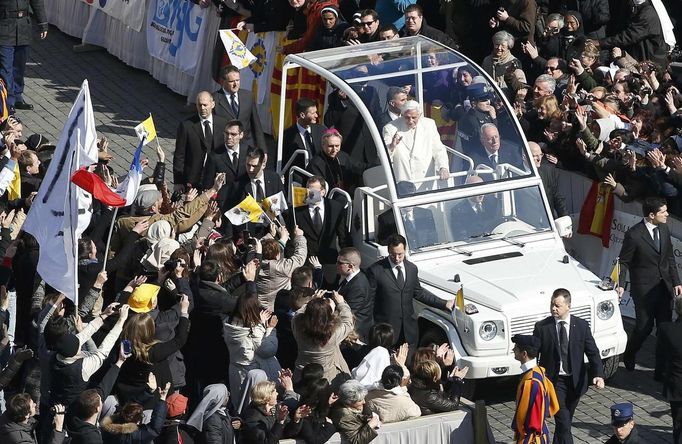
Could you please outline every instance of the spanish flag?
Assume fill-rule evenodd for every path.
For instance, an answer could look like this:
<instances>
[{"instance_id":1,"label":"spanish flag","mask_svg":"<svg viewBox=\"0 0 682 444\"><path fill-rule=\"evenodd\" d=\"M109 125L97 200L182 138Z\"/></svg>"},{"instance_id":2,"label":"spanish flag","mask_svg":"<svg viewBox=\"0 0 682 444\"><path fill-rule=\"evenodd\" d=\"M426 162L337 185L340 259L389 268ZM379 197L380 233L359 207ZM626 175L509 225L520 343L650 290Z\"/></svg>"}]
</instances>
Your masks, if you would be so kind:
<instances>
[{"instance_id":1,"label":"spanish flag","mask_svg":"<svg viewBox=\"0 0 682 444\"><path fill-rule=\"evenodd\" d=\"M148 118L135 127L136 134L137 134L140 140L144 140L143 145L146 145L157 137L155 127L151 113Z\"/></svg>"},{"instance_id":2,"label":"spanish flag","mask_svg":"<svg viewBox=\"0 0 682 444\"><path fill-rule=\"evenodd\" d=\"M581 210L579 220L578 233L583 234L589 234L602 238L602 244L605 248L609 247L610 232L614 209L614 199L611 186L595 181L594 181L586 197Z\"/></svg>"},{"instance_id":3,"label":"spanish flag","mask_svg":"<svg viewBox=\"0 0 682 444\"><path fill-rule=\"evenodd\" d=\"M616 287L620 286L619 285L620 265L619 258L616 258L616 263L615 263L611 273L610 278L614 285Z\"/></svg>"},{"instance_id":4,"label":"spanish flag","mask_svg":"<svg viewBox=\"0 0 682 444\"><path fill-rule=\"evenodd\" d=\"M461 310L459 311L464 311L465 306L464 299L463 290L463 286L462 284L456 294L456 298L455 305L456 309Z\"/></svg>"},{"instance_id":5,"label":"spanish flag","mask_svg":"<svg viewBox=\"0 0 682 444\"><path fill-rule=\"evenodd\" d=\"M244 200L234 207L226 212L224 214L231 223L236 226L251 222L255 223L262 222L264 214L263 210L256 200L249 194Z\"/></svg>"}]
</instances>

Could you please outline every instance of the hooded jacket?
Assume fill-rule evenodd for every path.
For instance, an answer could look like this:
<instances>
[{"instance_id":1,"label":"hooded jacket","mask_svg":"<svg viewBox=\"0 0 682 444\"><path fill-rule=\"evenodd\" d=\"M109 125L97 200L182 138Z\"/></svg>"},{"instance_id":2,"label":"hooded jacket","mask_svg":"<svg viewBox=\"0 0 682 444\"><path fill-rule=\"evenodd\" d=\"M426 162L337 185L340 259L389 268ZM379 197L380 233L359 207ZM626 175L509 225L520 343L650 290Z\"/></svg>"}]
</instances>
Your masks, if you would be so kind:
<instances>
[{"instance_id":1,"label":"hooded jacket","mask_svg":"<svg viewBox=\"0 0 682 444\"><path fill-rule=\"evenodd\" d=\"M0 443L7 444L37 444L35 429L37 425L36 419L32 417L24 424L11 421L5 412L0 418ZM64 431L58 432L53 430L52 436L49 442L51 444L60 444L64 441L65 435Z\"/></svg>"},{"instance_id":2,"label":"hooded jacket","mask_svg":"<svg viewBox=\"0 0 682 444\"><path fill-rule=\"evenodd\" d=\"M101 422L101 426L102 436L104 444L150 444L160 434L165 418L167 410L167 405L165 401L159 401L155 405L150 422L147 424L140 425L133 423L114 423L111 416L104 418Z\"/></svg>"}]
</instances>

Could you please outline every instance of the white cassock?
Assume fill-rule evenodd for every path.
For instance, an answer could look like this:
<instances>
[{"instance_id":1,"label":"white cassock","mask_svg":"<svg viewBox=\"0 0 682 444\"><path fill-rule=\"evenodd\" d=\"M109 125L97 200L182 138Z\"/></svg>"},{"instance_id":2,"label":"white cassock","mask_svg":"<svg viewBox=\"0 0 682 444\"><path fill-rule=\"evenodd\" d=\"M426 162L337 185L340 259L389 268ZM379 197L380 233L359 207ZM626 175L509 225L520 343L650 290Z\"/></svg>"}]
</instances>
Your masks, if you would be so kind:
<instances>
[{"instance_id":1,"label":"white cassock","mask_svg":"<svg viewBox=\"0 0 682 444\"><path fill-rule=\"evenodd\" d=\"M383 129L383 136L386 146L390 145L396 132L402 137L401 141L389 156L391 161L396 181L414 181L436 175L441 168L449 169L447 151L440 139L435 120L422 116L418 120L416 127L412 129L408 128L405 121L402 117L386 124ZM431 189L434 182L429 181L415 184L418 190Z\"/></svg>"}]
</instances>

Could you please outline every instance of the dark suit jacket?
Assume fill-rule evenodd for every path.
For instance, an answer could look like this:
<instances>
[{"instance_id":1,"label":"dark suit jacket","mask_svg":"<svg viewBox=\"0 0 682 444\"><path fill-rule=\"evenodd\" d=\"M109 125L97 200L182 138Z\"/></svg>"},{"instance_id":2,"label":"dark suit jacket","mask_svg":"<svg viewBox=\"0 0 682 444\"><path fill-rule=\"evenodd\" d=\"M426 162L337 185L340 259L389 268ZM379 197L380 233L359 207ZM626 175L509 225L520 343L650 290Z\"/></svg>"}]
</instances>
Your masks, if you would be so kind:
<instances>
[{"instance_id":1,"label":"dark suit jacket","mask_svg":"<svg viewBox=\"0 0 682 444\"><path fill-rule=\"evenodd\" d=\"M574 387L581 395L586 392L592 378L604 376L600 354L590 330L589 323L575 316L570 316L569 343L568 357L571 371L571 378ZM541 345L538 364L545 368L547 376L556 384L558 378L560 366L560 352L557 328L554 317L550 316L536 323L533 334L541 340ZM584 361L584 355L588 357L590 377L588 377L588 365Z\"/></svg>"},{"instance_id":2,"label":"dark suit jacket","mask_svg":"<svg viewBox=\"0 0 682 444\"><path fill-rule=\"evenodd\" d=\"M314 156L307 165L306 170L314 175L318 175L323 177L331 189L337 187L349 192L352 198L352 192L356 186L360 185L363 173L366 168L365 162L354 161L347 153L340 151L337 155L336 160L329 159L324 153L320 153ZM335 161L338 166L338 170L332 169ZM339 177L337 176L340 172L340 183L338 183Z\"/></svg>"},{"instance_id":3,"label":"dark suit jacket","mask_svg":"<svg viewBox=\"0 0 682 444\"><path fill-rule=\"evenodd\" d=\"M350 237L348 236L346 224L346 211L343 204L332 199L324 198L324 215L322 232L318 233L315 229L310 215L308 206L302 206L295 209L296 223L303 232L307 240L308 256L317 256L322 264L335 264L338 253L338 249L349 246ZM288 218L288 223L289 231L293 233L294 225L293 218ZM333 281L333 276L329 281Z\"/></svg>"},{"instance_id":4,"label":"dark suit jacket","mask_svg":"<svg viewBox=\"0 0 682 444\"><path fill-rule=\"evenodd\" d=\"M523 169L522 160L520 154L512 149L502 145L498 152L498 164L508 163L509 164L517 167ZM494 167L487 155L487 152L483 149L479 149L470 154L474 162L474 166L481 164L487 165L494 169Z\"/></svg>"},{"instance_id":5,"label":"dark suit jacket","mask_svg":"<svg viewBox=\"0 0 682 444\"><path fill-rule=\"evenodd\" d=\"M501 206L498 199L490 195L486 195L482 202L483 206L483 213L479 214L475 212L470 201L467 198L462 200L450 210L450 223L452 234L454 240L467 240L471 236L479 236L483 234L490 233L498 224L502 222L501 213Z\"/></svg>"},{"instance_id":6,"label":"dark suit jacket","mask_svg":"<svg viewBox=\"0 0 682 444\"><path fill-rule=\"evenodd\" d=\"M401 329L407 342L412 346L416 345L418 341L418 331L416 317L414 312L413 299L416 299L430 306L446 310L446 302L423 289L420 284L416 265L406 260L404 261L405 281L404 287L400 288L394 275L388 258L384 258L371 265L366 271L370 289L370 299L374 301L374 322L386 322L392 325L397 339Z\"/></svg>"},{"instance_id":7,"label":"dark suit jacket","mask_svg":"<svg viewBox=\"0 0 682 444\"><path fill-rule=\"evenodd\" d=\"M194 187L200 187L204 182L204 174L203 170L205 157L216 148L224 144L223 130L227 122L224 118L213 114L213 141L205 140L200 118L196 113L191 117L182 121L178 127L173 162L174 183L185 185L189 183Z\"/></svg>"},{"instance_id":8,"label":"dark suit jacket","mask_svg":"<svg viewBox=\"0 0 682 444\"><path fill-rule=\"evenodd\" d=\"M341 146L342 151L348 154L355 163L362 163L373 164L377 162L377 157L376 148L372 138L368 127L356 106L349 100L340 100L337 94L331 94L328 99L328 108L324 116L324 123L329 127L335 127L343 136L343 142ZM375 90L371 87L367 87L370 92L366 95L368 100L366 104L373 116L380 116L380 109L378 105L378 97ZM366 98L362 95L361 100ZM380 130L384 127L379 127Z\"/></svg>"},{"instance_id":9,"label":"dark suit jacket","mask_svg":"<svg viewBox=\"0 0 682 444\"><path fill-rule=\"evenodd\" d=\"M234 112L226 97L224 90L222 88L212 94L216 105L213 113L228 120L238 120L244 125L245 137L250 139L255 146L264 150L267 152L267 146L260 118L259 118L252 92L240 89L237 93L239 108L238 116L235 116Z\"/></svg>"},{"instance_id":10,"label":"dark suit jacket","mask_svg":"<svg viewBox=\"0 0 682 444\"><path fill-rule=\"evenodd\" d=\"M406 232L406 236L411 249L416 249L426 245L432 245L438 242L438 236L433 215L431 210L423 208L414 208L413 212L414 218L414 230L410 226L406 221L404 224ZM397 234L397 228L393 210L392 208L378 215L378 224L377 228L376 239L379 244L386 245L389 237L394 234Z\"/></svg>"},{"instance_id":11,"label":"dark suit jacket","mask_svg":"<svg viewBox=\"0 0 682 444\"><path fill-rule=\"evenodd\" d=\"M657 371L663 370L664 374L664 378L663 393L668 401L682 401L682 343L680 339L682 336L682 319L678 319L677 321L664 323L657 327L657 349L656 353L660 356L668 356L665 360L666 365L664 369L657 369Z\"/></svg>"},{"instance_id":12,"label":"dark suit jacket","mask_svg":"<svg viewBox=\"0 0 682 444\"><path fill-rule=\"evenodd\" d=\"M362 340L366 342L371 328L374 323L373 312L373 301L370 297L370 292L369 283L364 272L360 272L338 292L343 296L350 307L356 319L355 325L356 331Z\"/></svg>"},{"instance_id":13,"label":"dark suit jacket","mask_svg":"<svg viewBox=\"0 0 682 444\"><path fill-rule=\"evenodd\" d=\"M222 211L225 212L239 203L249 194L253 195L250 179L247 173L239 176L232 187L223 186L219 192L217 200L221 205ZM272 171L265 169L263 177L264 182L263 189L266 197L276 194L283 190L283 185L279 175Z\"/></svg>"},{"instance_id":14,"label":"dark suit jacket","mask_svg":"<svg viewBox=\"0 0 682 444\"><path fill-rule=\"evenodd\" d=\"M231 188L234 182L242 176L246 175L246 168L245 164L246 154L250 147L249 144L241 143L239 148L237 169L235 169L227 153L227 149L224 144L216 148L214 152L209 153L207 161L204 170L204 188L207 189L212 186L216 173L226 173L226 180L225 187Z\"/></svg>"},{"instance_id":15,"label":"dark suit jacket","mask_svg":"<svg viewBox=\"0 0 682 444\"><path fill-rule=\"evenodd\" d=\"M555 166L546 161L543 161L539 169L539 174L541 178L545 192L549 201L550 207L553 213L553 217L557 217L557 218L568 215L564 196L558 192L558 175Z\"/></svg>"},{"instance_id":16,"label":"dark suit jacket","mask_svg":"<svg viewBox=\"0 0 682 444\"><path fill-rule=\"evenodd\" d=\"M387 124L391 122L393 120L391 116L388 111L389 110L385 110L376 118L377 128L379 129L380 133L383 131L383 127Z\"/></svg>"},{"instance_id":17,"label":"dark suit jacket","mask_svg":"<svg viewBox=\"0 0 682 444\"><path fill-rule=\"evenodd\" d=\"M680 281L676 268L669 228L664 224L659 225L659 233L661 244L661 253L657 252L652 238L643 220L630 228L625 234L620 254L621 273L619 277L619 282L624 283L626 270L630 271L630 291L635 302L646 294L663 280L668 288L672 298L673 287L679 285Z\"/></svg>"},{"instance_id":18,"label":"dark suit jacket","mask_svg":"<svg viewBox=\"0 0 682 444\"><path fill-rule=\"evenodd\" d=\"M299 149L306 149L303 141L301 137L296 123L285 130L283 134L282 168L287 163L295 151ZM322 135L326 128L324 125L318 124L313 124L311 127L311 135L313 140L314 148L312 152L309 149L309 159L321 152L321 141ZM294 165L305 168L302 158L299 155L298 160Z\"/></svg>"}]
</instances>

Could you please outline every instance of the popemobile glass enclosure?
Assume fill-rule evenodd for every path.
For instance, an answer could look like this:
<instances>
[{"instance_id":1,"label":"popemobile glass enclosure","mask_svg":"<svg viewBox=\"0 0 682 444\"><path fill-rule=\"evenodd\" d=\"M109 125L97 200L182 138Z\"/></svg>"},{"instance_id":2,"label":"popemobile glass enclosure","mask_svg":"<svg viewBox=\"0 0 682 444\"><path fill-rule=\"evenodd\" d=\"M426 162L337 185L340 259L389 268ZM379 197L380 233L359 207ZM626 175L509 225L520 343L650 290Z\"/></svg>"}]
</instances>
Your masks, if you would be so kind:
<instances>
[{"instance_id":1,"label":"popemobile glass enclosure","mask_svg":"<svg viewBox=\"0 0 682 444\"><path fill-rule=\"evenodd\" d=\"M599 289L600 279L567 254L561 238L571 235L571 220L569 216L555 220L513 108L502 91L483 70L458 52L422 36L342 47L287 56L283 67L281 98L293 87L287 84L288 73L301 69L323 78L324 104L320 116L336 110L358 115L348 128L338 128L343 137L342 148L364 162L361 182L352 187L329 187L328 196L346 201L353 244L361 252L363 269L387 253L386 240L393 232L406 236L410 260L418 265L421 287L444 299L459 299L459 307L449 313L414 301L421 345L447 342L454 349L458 365L470 367L467 380L520 374L520 366L513 358L511 335L532 333L535 322L549 316L549 298L555 288L568 287L573 295L572 314L589 321L609 377L618 369L618 355L624 351L627 338L622 325L617 295L612 289ZM283 145L286 109L294 103L280 103L277 168L290 187L305 183L310 153L302 149L292 152ZM480 116L495 116L486 121Z\"/></svg>"}]
</instances>

